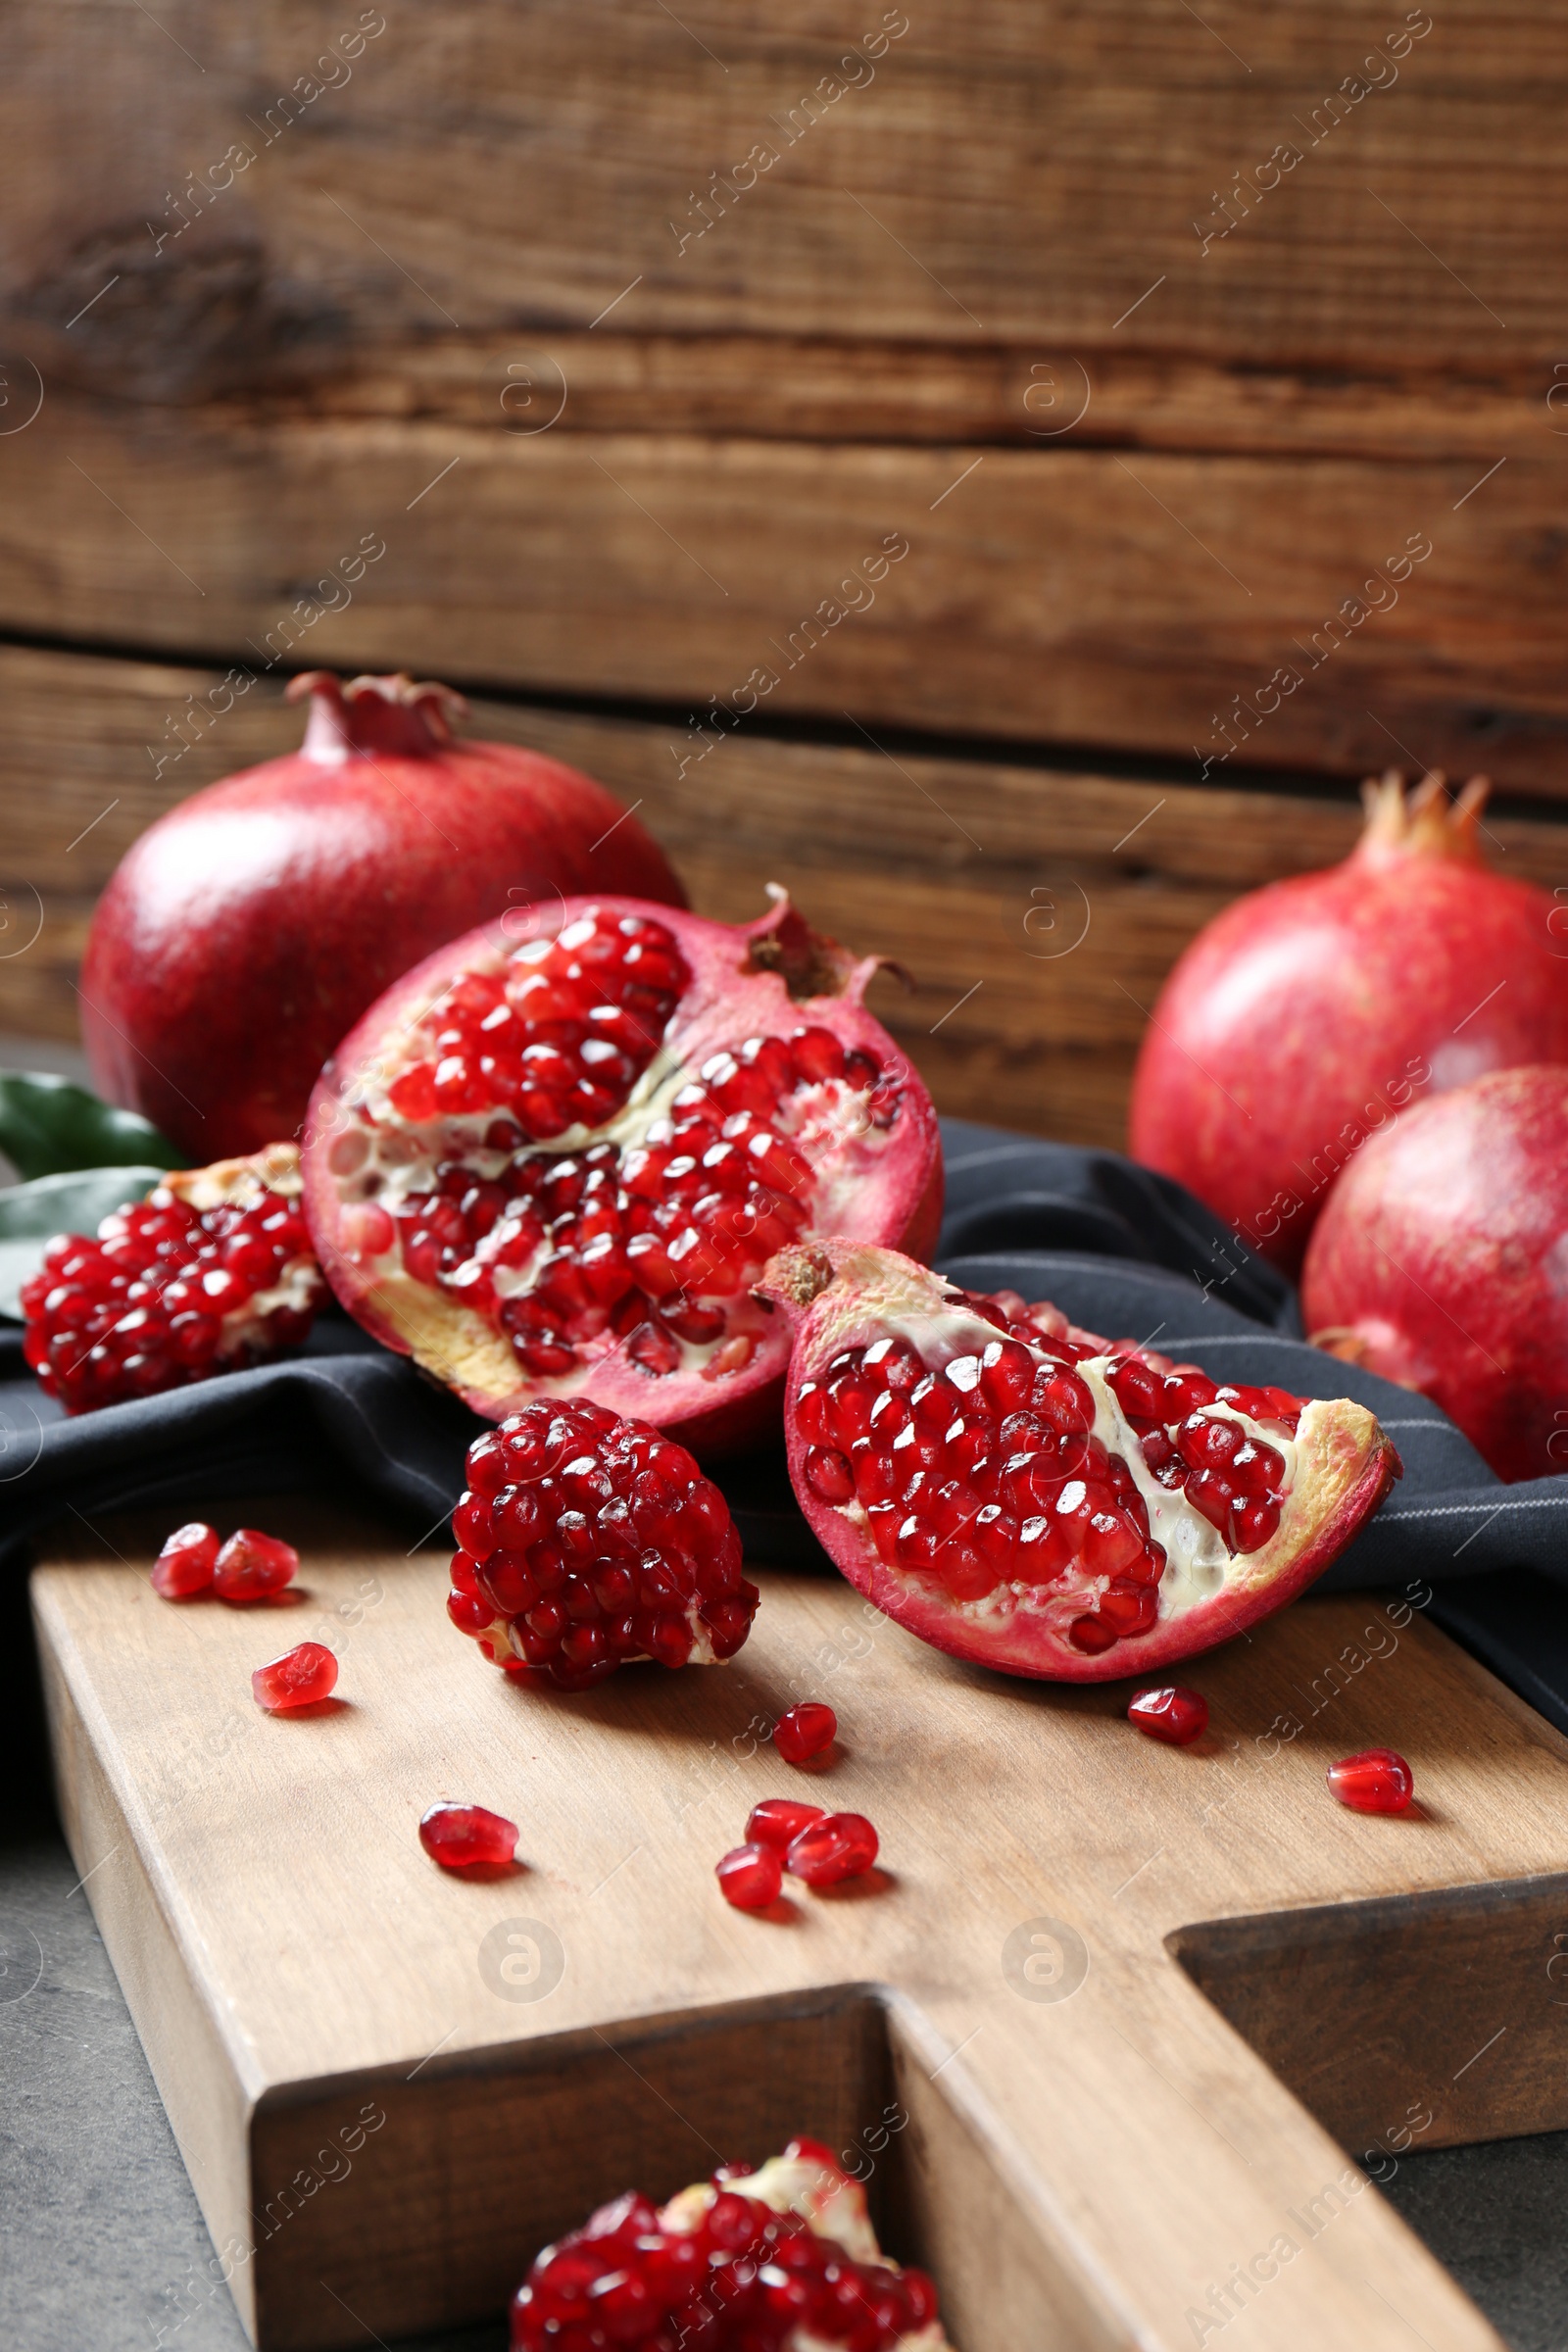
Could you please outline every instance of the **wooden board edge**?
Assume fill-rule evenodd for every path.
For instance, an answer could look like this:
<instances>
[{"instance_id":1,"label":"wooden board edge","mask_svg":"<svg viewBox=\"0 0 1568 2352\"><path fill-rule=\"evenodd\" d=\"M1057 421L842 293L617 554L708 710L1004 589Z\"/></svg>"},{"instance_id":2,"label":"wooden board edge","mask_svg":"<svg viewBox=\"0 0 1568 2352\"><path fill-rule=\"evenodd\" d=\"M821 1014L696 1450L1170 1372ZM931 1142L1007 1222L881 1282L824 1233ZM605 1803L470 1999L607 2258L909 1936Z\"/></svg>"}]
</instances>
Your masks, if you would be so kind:
<instances>
[{"instance_id":1,"label":"wooden board edge","mask_svg":"<svg viewBox=\"0 0 1568 2352\"><path fill-rule=\"evenodd\" d=\"M50 1603L51 1572L46 1569L31 1578L31 1597L58 1805L66 1839L110 1957L214 2244L247 2333L256 2333L248 2147L252 2102L224 2036L201 1991L181 1936L145 1863L132 1815L95 1750L91 1719L97 1711L73 1673L74 1647Z\"/></svg>"}]
</instances>

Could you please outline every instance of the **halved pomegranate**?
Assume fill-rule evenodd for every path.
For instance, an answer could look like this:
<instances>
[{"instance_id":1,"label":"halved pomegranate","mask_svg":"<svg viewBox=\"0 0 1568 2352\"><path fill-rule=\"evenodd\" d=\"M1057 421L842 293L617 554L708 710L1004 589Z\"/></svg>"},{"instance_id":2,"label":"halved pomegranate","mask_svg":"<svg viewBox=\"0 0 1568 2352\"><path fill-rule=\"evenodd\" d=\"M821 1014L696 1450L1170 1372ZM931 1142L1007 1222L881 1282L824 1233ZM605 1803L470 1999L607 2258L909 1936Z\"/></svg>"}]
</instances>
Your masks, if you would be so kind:
<instances>
[{"instance_id":1,"label":"halved pomegranate","mask_svg":"<svg viewBox=\"0 0 1568 2352\"><path fill-rule=\"evenodd\" d=\"M617 1413L668 1429L710 1457L776 1421L790 1339L750 1287L781 1245L820 1229L923 1251L933 1246L941 1208L940 1142L928 1095L860 1000L876 965L812 933L780 891L771 913L739 929L628 899L573 899L466 934L399 981L349 1035L314 1094L304 1149L307 1213L326 1276L349 1312L390 1347L412 1355L494 1421L537 1396L586 1396Z\"/></svg>"},{"instance_id":2,"label":"halved pomegranate","mask_svg":"<svg viewBox=\"0 0 1568 2352\"><path fill-rule=\"evenodd\" d=\"M598 2210L583 2227L542 2251L513 2302L512 2352L564 2352L612 2345L625 2352L949 2352L932 2282L921 2271L901 2268L882 2253L870 2222L863 2189L818 2141L799 2137L757 2172L731 2165L677 2194L662 2210L634 2190Z\"/></svg>"},{"instance_id":3,"label":"halved pomegranate","mask_svg":"<svg viewBox=\"0 0 1568 2352\"><path fill-rule=\"evenodd\" d=\"M96 1236L59 1235L45 1249L43 1269L23 1286L24 1356L46 1391L75 1414L152 1395L274 1357L304 1341L326 1295L301 1212L299 1152L293 1144L275 1144L252 1155L170 1173L141 1202L129 1202L101 1221Z\"/></svg>"},{"instance_id":4,"label":"halved pomegranate","mask_svg":"<svg viewBox=\"0 0 1568 2352\"><path fill-rule=\"evenodd\" d=\"M1219 1387L1195 1366L1075 1329L1054 1306L967 1294L893 1250L831 1240L786 1248L766 1270L760 1293L787 1308L797 1334L785 1411L790 1466L797 1496L818 1539L849 1579L899 1622L937 1646L980 1664L1044 1679L1096 1680L1151 1671L1226 1640L1293 1598L1342 1551L1401 1472L1397 1455L1369 1410L1348 1400L1306 1401L1276 1389Z\"/></svg>"}]
</instances>

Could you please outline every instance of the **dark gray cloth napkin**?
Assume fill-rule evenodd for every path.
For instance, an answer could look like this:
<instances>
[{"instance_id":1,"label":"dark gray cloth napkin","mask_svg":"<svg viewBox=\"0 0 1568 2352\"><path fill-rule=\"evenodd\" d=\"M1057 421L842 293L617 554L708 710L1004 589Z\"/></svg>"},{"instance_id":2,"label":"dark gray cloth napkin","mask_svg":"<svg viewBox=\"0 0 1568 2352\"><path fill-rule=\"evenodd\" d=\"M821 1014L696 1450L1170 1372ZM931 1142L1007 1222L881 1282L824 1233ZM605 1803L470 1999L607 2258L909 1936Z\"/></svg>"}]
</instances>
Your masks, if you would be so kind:
<instances>
[{"instance_id":1,"label":"dark gray cloth napkin","mask_svg":"<svg viewBox=\"0 0 1568 2352\"><path fill-rule=\"evenodd\" d=\"M1559 1727L1568 1732L1568 1476L1503 1486L1435 1405L1306 1347L1293 1288L1182 1188L1121 1157L945 1120L948 1197L938 1264L965 1287L1053 1298L1075 1322L1112 1338L1132 1337L1227 1380L1279 1385L1304 1396L1351 1395L1375 1410L1402 1454L1405 1479L1319 1589L1394 1588L1417 1600ZM336 1314L322 1318L302 1356L69 1421L42 1396L22 1363L18 1326L0 1336L0 1560L16 1580L35 1536L55 1518L126 1508L296 1488L364 1495L399 1509L415 1538L439 1533L462 1486L465 1449L481 1425L456 1400ZM717 1469L753 1557L765 1565L827 1568L792 1499L779 1447Z\"/></svg>"}]
</instances>

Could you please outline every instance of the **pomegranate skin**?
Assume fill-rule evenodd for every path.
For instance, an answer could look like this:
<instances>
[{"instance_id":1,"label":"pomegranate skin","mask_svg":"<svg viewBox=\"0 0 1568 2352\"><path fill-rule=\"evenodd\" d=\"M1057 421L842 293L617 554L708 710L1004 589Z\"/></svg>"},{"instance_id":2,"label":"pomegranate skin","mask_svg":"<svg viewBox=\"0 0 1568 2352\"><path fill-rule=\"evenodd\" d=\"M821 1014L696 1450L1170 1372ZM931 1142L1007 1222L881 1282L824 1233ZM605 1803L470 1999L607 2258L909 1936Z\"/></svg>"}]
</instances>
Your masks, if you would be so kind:
<instances>
[{"instance_id":1,"label":"pomegranate skin","mask_svg":"<svg viewBox=\"0 0 1568 2352\"><path fill-rule=\"evenodd\" d=\"M1568 1059L1568 939L1561 935L1562 909L1545 890L1491 872L1476 840L1486 779L1476 779L1450 808L1440 777L1428 777L1406 805L1396 773L1365 788L1370 821L1358 848L1339 866L1269 886L1230 906L1192 942L1167 980L1143 1042L1132 1090L1129 1130L1133 1155L1194 1190L1262 1254L1294 1275L1331 1185L1366 1140L1418 1098L1453 1090L1494 1068Z\"/></svg>"},{"instance_id":2,"label":"pomegranate skin","mask_svg":"<svg viewBox=\"0 0 1568 2352\"><path fill-rule=\"evenodd\" d=\"M96 1085L109 1101L143 1112L195 1161L249 1152L299 1132L312 1087L333 1048L392 981L447 939L529 902L597 888L683 907L685 892L653 836L597 782L554 760L511 746L452 741L450 721L466 708L451 690L399 677L338 679L319 671L293 680L287 698L312 700L303 749L204 789L160 818L126 853L99 903L88 934L81 984L83 1036Z\"/></svg>"},{"instance_id":3,"label":"pomegranate skin","mask_svg":"<svg viewBox=\"0 0 1568 2352\"><path fill-rule=\"evenodd\" d=\"M1568 1470L1568 1294L1561 1271L1568 1247L1568 1068L1540 1065L1495 1072L1414 1109L1370 1143L1338 1184L1312 1235L1302 1278L1302 1310L1313 1344L1434 1398L1503 1480L1512 1481Z\"/></svg>"},{"instance_id":4,"label":"pomegranate skin","mask_svg":"<svg viewBox=\"0 0 1568 2352\"><path fill-rule=\"evenodd\" d=\"M492 923L454 941L403 977L366 1014L324 1068L312 1099L301 1154L306 1215L328 1283L347 1311L390 1348L416 1357L485 1418L499 1423L537 1396L575 1395L675 1437L705 1462L722 1458L777 1431L791 1342L785 1317L762 1313L755 1349L742 1368L718 1380L682 1368L651 1379L609 1341L586 1364L559 1377L526 1374L495 1330L450 1292L416 1282L397 1266L357 1256L333 1154L339 1139L354 1130L367 1077L408 1058L417 1019L465 973L481 969L514 945L506 925ZM853 1239L896 1242L917 1257L935 1250L943 1205L943 1167L937 1115L920 1080L861 1001L878 959L857 957L809 929L782 891L771 911L750 925L732 926L632 901L602 897L564 901L549 917L564 931L591 915L605 922L657 915L672 936L691 977L661 1036L661 1054L690 1073L754 1031L776 1037L805 1025L831 1032L843 1049L870 1053L885 1073L898 1072L901 1113L870 1159L828 1162L835 1227ZM437 1157L438 1120L419 1128L421 1152ZM538 1150L550 1157L563 1146L547 1140Z\"/></svg>"},{"instance_id":5,"label":"pomegranate skin","mask_svg":"<svg viewBox=\"0 0 1568 2352\"><path fill-rule=\"evenodd\" d=\"M980 1317L965 1294L895 1251L831 1240L789 1246L769 1263L761 1289L789 1314L796 1335L784 1410L789 1466L797 1500L819 1542L850 1582L896 1622L939 1649L977 1665L1035 1679L1081 1682L1151 1676L1233 1638L1292 1600L1340 1555L1401 1473L1397 1453L1367 1409L1347 1399L1303 1401L1293 1443L1297 1466L1275 1533L1251 1552L1230 1552L1221 1581L1166 1594L1152 1625L1118 1637L1110 1631L1089 1650L1073 1640L1087 1596L1049 1578L1039 1592L1010 1593L1002 1571L991 1592L964 1601L928 1577L886 1564L869 1533L869 1516L858 1502L837 1507L813 1489L806 1464L817 1441L808 1433L802 1393L817 1385L834 1359L896 1336L917 1347L927 1364L997 1342L997 1323ZM1128 1454L1131 1425L1113 1431L1104 1403L1095 1423ZM1037 1305L1033 1318L1054 1314L1064 1331L1065 1317Z\"/></svg>"}]
</instances>

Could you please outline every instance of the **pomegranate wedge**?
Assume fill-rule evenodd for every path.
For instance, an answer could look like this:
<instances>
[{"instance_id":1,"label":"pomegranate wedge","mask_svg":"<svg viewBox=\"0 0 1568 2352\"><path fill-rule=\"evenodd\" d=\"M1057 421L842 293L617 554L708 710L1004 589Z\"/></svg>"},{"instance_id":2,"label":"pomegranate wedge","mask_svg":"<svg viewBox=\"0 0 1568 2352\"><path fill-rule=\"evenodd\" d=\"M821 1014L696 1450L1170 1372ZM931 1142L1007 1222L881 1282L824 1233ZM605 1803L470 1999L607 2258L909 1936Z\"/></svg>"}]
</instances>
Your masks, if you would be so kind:
<instances>
[{"instance_id":1,"label":"pomegranate wedge","mask_svg":"<svg viewBox=\"0 0 1568 2352\"><path fill-rule=\"evenodd\" d=\"M668 1430L710 1456L777 1422L789 1333L750 1293L769 1255L814 1229L928 1250L942 1209L940 1149L930 1099L859 1000L875 966L812 933L780 892L769 915L739 929L627 899L571 899L468 934L417 967L372 1007L329 1063L313 1099L304 1154L307 1212L326 1276L347 1309L389 1346L413 1356L494 1421L538 1396L580 1396Z\"/></svg>"},{"instance_id":2,"label":"pomegranate wedge","mask_svg":"<svg viewBox=\"0 0 1568 2352\"><path fill-rule=\"evenodd\" d=\"M301 1215L299 1152L294 1145L278 1143L251 1155L168 1174L151 1193L101 1220L96 1238L62 1234L47 1244L42 1270L23 1285L24 1355L42 1387L74 1415L145 1396L270 1359L303 1343L327 1293Z\"/></svg>"},{"instance_id":3,"label":"pomegranate wedge","mask_svg":"<svg viewBox=\"0 0 1568 2352\"><path fill-rule=\"evenodd\" d=\"M680 2192L661 2210L635 2190L598 2210L583 2227L542 2251L513 2302L512 2352L542 2352L611 2345L634 2352L949 2352L932 2281L920 2271L900 2268L882 2253L868 2216L864 2191L816 2140L798 2138L755 2173L731 2166Z\"/></svg>"},{"instance_id":4,"label":"pomegranate wedge","mask_svg":"<svg viewBox=\"0 0 1568 2352\"><path fill-rule=\"evenodd\" d=\"M833 1240L786 1248L768 1266L760 1293L786 1307L796 1338L785 1411L791 1475L800 1503L822 1544L852 1582L906 1628L953 1654L1004 1671L1047 1679L1097 1680L1152 1672L1223 1642L1295 1597L1347 1546L1401 1472L1397 1455L1368 1409L1348 1400L1304 1401L1277 1389L1218 1387L1196 1367L1075 1330L1054 1307L967 1295L896 1251Z\"/></svg>"}]
</instances>

